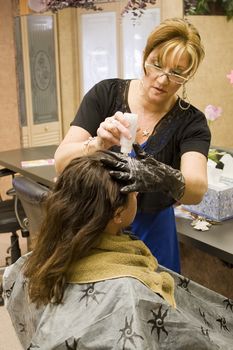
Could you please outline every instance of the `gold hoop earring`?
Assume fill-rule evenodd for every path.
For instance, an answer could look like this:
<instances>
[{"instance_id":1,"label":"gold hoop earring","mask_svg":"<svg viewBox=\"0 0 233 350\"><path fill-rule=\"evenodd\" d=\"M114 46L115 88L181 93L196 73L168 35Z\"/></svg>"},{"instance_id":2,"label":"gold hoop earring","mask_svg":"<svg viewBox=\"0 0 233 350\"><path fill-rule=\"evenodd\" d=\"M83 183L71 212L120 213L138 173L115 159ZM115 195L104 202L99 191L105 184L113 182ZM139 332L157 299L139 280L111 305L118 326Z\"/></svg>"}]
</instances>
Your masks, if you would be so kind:
<instances>
[{"instance_id":1,"label":"gold hoop earring","mask_svg":"<svg viewBox=\"0 0 233 350\"><path fill-rule=\"evenodd\" d=\"M190 102L187 96L187 92L186 89L185 84L182 86L183 88L182 94L182 100L180 98L179 99L179 107L183 110L188 110L190 106ZM184 105L186 106L182 105L182 101L183 100L184 101L186 105Z\"/></svg>"}]
</instances>

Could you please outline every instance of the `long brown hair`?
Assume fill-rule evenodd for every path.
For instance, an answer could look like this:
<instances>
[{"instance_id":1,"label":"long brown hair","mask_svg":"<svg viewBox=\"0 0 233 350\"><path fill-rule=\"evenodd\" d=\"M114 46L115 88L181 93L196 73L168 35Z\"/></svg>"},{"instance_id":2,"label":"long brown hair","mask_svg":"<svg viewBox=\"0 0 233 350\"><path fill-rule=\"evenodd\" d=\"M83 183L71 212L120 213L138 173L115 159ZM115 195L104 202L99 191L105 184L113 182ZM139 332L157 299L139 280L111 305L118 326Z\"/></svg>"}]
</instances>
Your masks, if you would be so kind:
<instances>
[{"instance_id":1,"label":"long brown hair","mask_svg":"<svg viewBox=\"0 0 233 350\"><path fill-rule=\"evenodd\" d=\"M120 192L120 185L111 178L108 171L101 162L104 152L98 151L92 155L74 159L69 164L58 178L54 188L48 196L45 203L45 216L35 246L24 267L24 274L28 279L28 288L30 300L38 305L42 304L53 303L61 303L66 285L66 273L71 264L88 253L90 249L98 244L100 233L102 233L109 221L114 215L116 209L127 204L128 196Z\"/></svg>"}]
</instances>

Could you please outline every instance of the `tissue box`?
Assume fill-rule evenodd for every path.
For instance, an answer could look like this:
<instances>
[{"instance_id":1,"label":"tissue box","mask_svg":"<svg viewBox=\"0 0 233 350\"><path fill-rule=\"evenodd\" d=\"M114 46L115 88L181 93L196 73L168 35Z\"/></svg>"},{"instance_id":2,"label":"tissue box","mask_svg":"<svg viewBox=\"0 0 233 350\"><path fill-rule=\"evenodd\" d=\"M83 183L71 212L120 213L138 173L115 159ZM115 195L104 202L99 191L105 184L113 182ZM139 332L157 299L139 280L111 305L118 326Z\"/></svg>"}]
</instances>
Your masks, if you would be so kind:
<instances>
[{"instance_id":1,"label":"tissue box","mask_svg":"<svg viewBox=\"0 0 233 350\"><path fill-rule=\"evenodd\" d=\"M204 196L202 201L197 205L185 205L184 207L192 213L194 213L206 218L217 221L222 221L233 217L233 184L225 184L221 183L217 186L209 186L207 193Z\"/></svg>"}]
</instances>

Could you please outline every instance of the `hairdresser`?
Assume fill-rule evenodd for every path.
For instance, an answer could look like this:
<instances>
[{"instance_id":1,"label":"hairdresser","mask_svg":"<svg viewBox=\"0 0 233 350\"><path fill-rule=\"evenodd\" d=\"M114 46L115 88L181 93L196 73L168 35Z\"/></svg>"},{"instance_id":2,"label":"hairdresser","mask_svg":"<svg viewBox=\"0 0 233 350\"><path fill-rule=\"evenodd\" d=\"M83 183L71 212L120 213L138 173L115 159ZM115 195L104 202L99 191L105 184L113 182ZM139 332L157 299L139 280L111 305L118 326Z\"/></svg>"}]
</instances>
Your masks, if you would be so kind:
<instances>
[{"instance_id":1,"label":"hairdresser","mask_svg":"<svg viewBox=\"0 0 233 350\"><path fill-rule=\"evenodd\" d=\"M207 189L207 158L210 141L210 132L204 114L188 102L186 92L186 85L194 75L204 56L204 51L199 33L195 27L185 19L174 18L165 20L149 35L143 54L143 73L141 79L128 80L118 79L110 79L99 82L84 96L76 115L67 134L55 153L56 172L60 173L73 158L93 153L97 150L110 150L116 152L120 152L120 135L130 139L129 123L124 118L124 112L134 113L138 115L138 128L135 141L141 146L142 150L137 150L137 161L146 166L144 173L137 163L133 165L134 174L124 165L122 169L124 173L131 173L125 177L140 177L140 170L144 178L147 170L153 171L155 182L151 185L136 186L139 192L138 199L138 211L130 229L148 246L160 264L175 271L180 272L180 262L175 220L173 206L175 202L190 204L196 204L200 202ZM113 165L113 170L120 170L124 156L120 157ZM117 172L117 176L123 177L121 173ZM149 163L154 159L152 167ZM181 91L182 98L177 94Z\"/></svg>"}]
</instances>

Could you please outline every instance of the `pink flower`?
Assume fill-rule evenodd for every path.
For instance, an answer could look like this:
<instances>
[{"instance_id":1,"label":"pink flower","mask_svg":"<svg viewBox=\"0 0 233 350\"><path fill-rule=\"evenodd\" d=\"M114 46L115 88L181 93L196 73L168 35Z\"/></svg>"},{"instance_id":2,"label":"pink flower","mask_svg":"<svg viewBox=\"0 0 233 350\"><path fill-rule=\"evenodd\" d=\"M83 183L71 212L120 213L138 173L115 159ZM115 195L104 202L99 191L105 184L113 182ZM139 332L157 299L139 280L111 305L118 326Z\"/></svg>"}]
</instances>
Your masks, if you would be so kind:
<instances>
[{"instance_id":1,"label":"pink flower","mask_svg":"<svg viewBox=\"0 0 233 350\"><path fill-rule=\"evenodd\" d=\"M207 105L204 112L206 117L208 121L213 121L220 117L222 113L222 108L220 107L216 107L212 105Z\"/></svg>"},{"instance_id":2,"label":"pink flower","mask_svg":"<svg viewBox=\"0 0 233 350\"><path fill-rule=\"evenodd\" d=\"M231 70L231 71L227 76L227 77L230 81L231 84L233 84L233 70Z\"/></svg>"}]
</instances>

